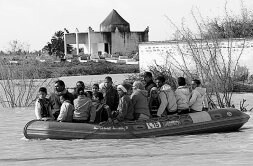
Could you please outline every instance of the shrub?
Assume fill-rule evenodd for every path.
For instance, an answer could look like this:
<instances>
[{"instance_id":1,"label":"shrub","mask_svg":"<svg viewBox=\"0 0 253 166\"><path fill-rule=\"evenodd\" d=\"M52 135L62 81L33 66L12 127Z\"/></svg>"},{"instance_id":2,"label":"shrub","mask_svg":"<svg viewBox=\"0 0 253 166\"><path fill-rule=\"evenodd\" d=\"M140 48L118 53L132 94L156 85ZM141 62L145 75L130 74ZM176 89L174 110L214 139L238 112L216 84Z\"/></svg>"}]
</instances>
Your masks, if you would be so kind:
<instances>
[{"instance_id":1,"label":"shrub","mask_svg":"<svg viewBox=\"0 0 253 166\"><path fill-rule=\"evenodd\" d=\"M24 77L28 79L42 79L59 77L64 76L86 75L105 74L129 73L135 73L139 72L139 67L140 66L136 65L116 64L108 62L90 62L84 63L76 62L72 63L68 62L50 63L46 62L42 63L37 61L34 61L27 63L27 61L23 61L25 62L18 64L20 65L11 65L12 69L13 69L12 74L13 79L19 79ZM1 63L3 64L1 65L7 65L8 67L8 64Z\"/></svg>"},{"instance_id":2,"label":"shrub","mask_svg":"<svg viewBox=\"0 0 253 166\"><path fill-rule=\"evenodd\" d=\"M240 66L238 65L235 71L234 78L235 81L243 81L243 82L248 79L249 73L249 69L245 66Z\"/></svg>"},{"instance_id":3,"label":"shrub","mask_svg":"<svg viewBox=\"0 0 253 166\"><path fill-rule=\"evenodd\" d=\"M239 61L245 46L246 38L238 39L234 39L234 37L247 37L247 35L241 36L243 35L236 36L237 32L241 34L245 34L245 29L248 25L242 17L240 28L236 29L237 23L233 20L234 16L230 16L225 8L226 17L222 21L222 27L216 22L218 20L204 20L200 13L192 12L193 19L198 30L192 30L183 23L180 28L167 17L169 22L173 25L179 35L179 39L183 40L185 44L183 45L177 44L178 55L168 52L164 60L167 66L173 74L179 73L191 79L200 79L204 86L208 87L208 93L207 93L209 101L216 104L221 108L234 106L231 100L233 93L233 87L235 83L234 78L238 80L245 80L248 74L248 71L242 74L240 70L244 71L246 70L238 67ZM233 52L233 44L239 42L241 46L239 52ZM222 44L227 45L226 51L222 51ZM225 31L222 35L218 29L225 30ZM247 13L242 13L242 16L246 16ZM241 12L245 12L244 8ZM217 28L213 26L217 24Z\"/></svg>"},{"instance_id":4,"label":"shrub","mask_svg":"<svg viewBox=\"0 0 253 166\"><path fill-rule=\"evenodd\" d=\"M0 95L0 102L3 107L18 107L29 106L33 103L36 98L37 90L38 92L39 87L43 86L46 87L50 84L51 80L49 79L45 79L41 80L35 79L39 75L39 71L34 67L29 66L25 65L19 65L18 67L14 67L6 64L0 63L1 77L0 85L0 89L2 93Z\"/></svg>"}]
</instances>

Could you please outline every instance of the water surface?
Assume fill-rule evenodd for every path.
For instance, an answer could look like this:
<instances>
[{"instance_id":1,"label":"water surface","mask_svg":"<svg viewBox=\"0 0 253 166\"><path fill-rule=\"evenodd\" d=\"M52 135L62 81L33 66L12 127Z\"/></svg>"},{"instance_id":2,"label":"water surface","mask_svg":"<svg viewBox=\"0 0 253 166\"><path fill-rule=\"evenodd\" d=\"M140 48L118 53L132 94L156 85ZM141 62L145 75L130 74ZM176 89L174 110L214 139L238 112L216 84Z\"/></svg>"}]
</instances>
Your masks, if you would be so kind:
<instances>
[{"instance_id":1,"label":"water surface","mask_svg":"<svg viewBox=\"0 0 253 166\"><path fill-rule=\"evenodd\" d=\"M253 147L253 122L252 118L239 132L193 135L161 137L159 138L150 138L126 140L116 140L118 139L105 140L28 140L23 137L23 128L27 122L35 117L32 106L28 108L6 109L0 110L0 116L2 119L0 123L0 165L59 165L57 164L66 165L127 165L136 165L140 166L149 165L252 165Z\"/></svg>"},{"instance_id":2,"label":"water surface","mask_svg":"<svg viewBox=\"0 0 253 166\"><path fill-rule=\"evenodd\" d=\"M0 111L0 165L58 165L65 166L72 165L134 165L138 166L161 165L213 165L253 165L253 121L252 119L238 132L195 135L160 137L161 138L149 138L126 140L115 140L117 139L106 140L28 140L23 137L23 128L27 122L35 118L33 106L28 108L18 108L14 109L6 108L1 108ZM86 83L88 79L92 84L104 79L105 75L85 77L87 76L62 78L68 87L73 87L76 81L82 80ZM253 107L253 93L242 93L233 95L234 104L239 108L239 104L242 99L247 99L246 103L249 109ZM111 75L116 84L127 78L127 75ZM253 113L250 112L247 114L252 115Z\"/></svg>"}]
</instances>

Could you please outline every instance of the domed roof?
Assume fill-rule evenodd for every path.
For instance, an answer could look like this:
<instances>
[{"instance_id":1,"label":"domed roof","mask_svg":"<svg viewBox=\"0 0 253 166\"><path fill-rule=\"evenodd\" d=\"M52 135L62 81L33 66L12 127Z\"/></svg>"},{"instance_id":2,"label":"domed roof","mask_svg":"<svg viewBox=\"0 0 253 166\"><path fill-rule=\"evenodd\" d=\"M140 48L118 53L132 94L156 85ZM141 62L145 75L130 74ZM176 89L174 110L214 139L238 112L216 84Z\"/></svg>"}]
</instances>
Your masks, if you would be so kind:
<instances>
[{"instance_id":1,"label":"domed roof","mask_svg":"<svg viewBox=\"0 0 253 166\"><path fill-rule=\"evenodd\" d=\"M116 10L113 9L112 11L105 19L100 25L100 30L103 31L110 32L114 32L116 28L117 27L119 31L124 32L130 32L130 24L126 21L118 14Z\"/></svg>"}]
</instances>

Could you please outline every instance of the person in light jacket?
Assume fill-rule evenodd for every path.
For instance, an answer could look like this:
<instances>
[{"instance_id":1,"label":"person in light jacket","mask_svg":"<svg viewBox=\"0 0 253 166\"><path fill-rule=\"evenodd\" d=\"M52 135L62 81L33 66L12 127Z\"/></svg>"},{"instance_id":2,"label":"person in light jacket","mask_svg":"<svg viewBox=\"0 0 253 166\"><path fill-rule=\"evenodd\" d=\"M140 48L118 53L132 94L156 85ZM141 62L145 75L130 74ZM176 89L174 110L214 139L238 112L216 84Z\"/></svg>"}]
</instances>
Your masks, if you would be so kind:
<instances>
[{"instance_id":1,"label":"person in light jacket","mask_svg":"<svg viewBox=\"0 0 253 166\"><path fill-rule=\"evenodd\" d=\"M163 115L168 115L177 113L177 104L175 94L174 92L168 84L165 84L165 80L164 76L158 76L156 79L156 83L159 90L159 94L160 102L161 102L157 112L157 116L161 117Z\"/></svg>"},{"instance_id":2,"label":"person in light jacket","mask_svg":"<svg viewBox=\"0 0 253 166\"><path fill-rule=\"evenodd\" d=\"M206 88L202 88L201 85L201 81L196 79L192 81L191 86L192 84L192 90L193 88L192 94L190 99L189 104L191 110L189 111L193 112L197 112L202 111L202 110L204 106L204 105L208 106L206 95Z\"/></svg>"},{"instance_id":3,"label":"person in light jacket","mask_svg":"<svg viewBox=\"0 0 253 166\"><path fill-rule=\"evenodd\" d=\"M85 96L85 93L83 88L78 88L77 91L77 99L74 100L74 106L75 110L73 116L73 122L81 122L79 123L88 122L92 122L92 124L95 120L96 115L96 111L92 104L92 100L89 98Z\"/></svg>"},{"instance_id":4,"label":"person in light jacket","mask_svg":"<svg viewBox=\"0 0 253 166\"><path fill-rule=\"evenodd\" d=\"M62 104L61 104L59 116L58 115L57 121L62 122L72 122L73 118L74 107L73 104L72 105L68 97L68 94L63 94L60 96L60 100Z\"/></svg>"},{"instance_id":5,"label":"person in light jacket","mask_svg":"<svg viewBox=\"0 0 253 166\"><path fill-rule=\"evenodd\" d=\"M175 93L177 101L177 105L178 113L180 114L189 113L189 99L191 94L189 89L186 85L186 82L184 77L179 77L178 79L178 83L179 87L176 89Z\"/></svg>"}]
</instances>

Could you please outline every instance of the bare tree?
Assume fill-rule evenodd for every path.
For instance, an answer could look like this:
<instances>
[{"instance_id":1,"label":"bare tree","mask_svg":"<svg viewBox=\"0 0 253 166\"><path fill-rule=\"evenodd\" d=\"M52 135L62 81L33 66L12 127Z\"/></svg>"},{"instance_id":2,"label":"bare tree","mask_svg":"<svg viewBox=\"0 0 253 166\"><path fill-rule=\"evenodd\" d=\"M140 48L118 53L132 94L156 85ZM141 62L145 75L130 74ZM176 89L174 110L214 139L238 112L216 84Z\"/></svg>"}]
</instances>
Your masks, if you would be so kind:
<instances>
[{"instance_id":1,"label":"bare tree","mask_svg":"<svg viewBox=\"0 0 253 166\"><path fill-rule=\"evenodd\" d=\"M4 107L23 107L30 106L35 101L38 89L42 86L47 87L49 87L50 83L54 80L52 79L35 79L37 76L39 71L35 70L31 71L33 77L32 77L28 79L25 73L26 67L27 69L27 64L21 64L19 68L12 68L12 65L3 61L0 61L0 71L1 69L0 78L0 92L1 90L0 99L0 104Z\"/></svg>"},{"instance_id":2,"label":"bare tree","mask_svg":"<svg viewBox=\"0 0 253 166\"><path fill-rule=\"evenodd\" d=\"M25 54L29 53L30 46L31 45L25 42L22 42L17 40L13 40L9 42L9 49L8 47L7 52L9 52L11 54L17 54L15 55Z\"/></svg>"},{"instance_id":3,"label":"bare tree","mask_svg":"<svg viewBox=\"0 0 253 166\"><path fill-rule=\"evenodd\" d=\"M171 73L177 74L180 73L190 79L198 78L202 80L203 85L207 87L210 104L215 105L221 108L228 107L232 107L231 99L233 94L234 77L235 77L237 66L245 47L246 39L244 38L233 38L236 37L244 37L246 31L248 27L245 23L245 19L235 21L235 19L227 14L220 26L216 19L205 21L200 13L195 14L192 10L192 16L195 22L198 32L196 34L183 23L181 27L174 24L170 18L166 16L167 20L176 28L176 35L183 39L177 42L177 54L168 52L165 57L165 63L164 67L171 70ZM235 51L232 48L238 47L239 50Z\"/></svg>"}]
</instances>

